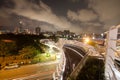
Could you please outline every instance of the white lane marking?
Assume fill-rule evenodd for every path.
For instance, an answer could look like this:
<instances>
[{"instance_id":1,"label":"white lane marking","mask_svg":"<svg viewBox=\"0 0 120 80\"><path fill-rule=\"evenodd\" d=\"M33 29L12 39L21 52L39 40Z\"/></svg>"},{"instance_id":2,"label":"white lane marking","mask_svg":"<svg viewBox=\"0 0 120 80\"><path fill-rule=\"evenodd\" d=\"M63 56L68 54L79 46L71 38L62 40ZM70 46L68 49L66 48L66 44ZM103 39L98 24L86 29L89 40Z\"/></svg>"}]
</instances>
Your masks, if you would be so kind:
<instances>
[{"instance_id":1,"label":"white lane marking","mask_svg":"<svg viewBox=\"0 0 120 80\"><path fill-rule=\"evenodd\" d=\"M75 52L83 58L84 56L77 51L69 47L64 46L67 48Z\"/></svg>"}]
</instances>

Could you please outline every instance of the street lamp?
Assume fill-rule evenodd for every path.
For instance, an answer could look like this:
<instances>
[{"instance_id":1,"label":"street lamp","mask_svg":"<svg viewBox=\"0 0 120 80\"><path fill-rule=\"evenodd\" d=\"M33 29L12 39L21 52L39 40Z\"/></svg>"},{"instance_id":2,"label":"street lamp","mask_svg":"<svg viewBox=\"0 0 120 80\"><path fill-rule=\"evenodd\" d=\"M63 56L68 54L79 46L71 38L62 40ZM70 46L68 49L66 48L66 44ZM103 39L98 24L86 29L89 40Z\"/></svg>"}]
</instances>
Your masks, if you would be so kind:
<instances>
[{"instance_id":1,"label":"street lamp","mask_svg":"<svg viewBox=\"0 0 120 80\"><path fill-rule=\"evenodd\" d=\"M89 43L90 42L90 38L86 37L88 38L84 38L84 43Z\"/></svg>"},{"instance_id":2,"label":"street lamp","mask_svg":"<svg viewBox=\"0 0 120 80\"><path fill-rule=\"evenodd\" d=\"M102 32L101 35L102 39L104 35Z\"/></svg>"}]
</instances>

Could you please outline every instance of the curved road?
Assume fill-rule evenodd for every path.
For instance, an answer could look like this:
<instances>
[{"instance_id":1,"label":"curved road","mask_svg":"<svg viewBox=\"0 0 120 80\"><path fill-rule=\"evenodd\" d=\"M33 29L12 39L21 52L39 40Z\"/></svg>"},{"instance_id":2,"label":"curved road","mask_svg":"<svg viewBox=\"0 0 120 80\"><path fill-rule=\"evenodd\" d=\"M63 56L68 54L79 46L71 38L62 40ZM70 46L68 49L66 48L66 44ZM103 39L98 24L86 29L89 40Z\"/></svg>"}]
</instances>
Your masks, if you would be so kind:
<instances>
[{"instance_id":1,"label":"curved road","mask_svg":"<svg viewBox=\"0 0 120 80\"><path fill-rule=\"evenodd\" d=\"M65 45L64 44L63 48L66 58L66 63L65 70L63 75L63 79L66 80L67 78L78 64L85 55L86 54L85 50L81 47L79 47L75 45L67 45L69 44Z\"/></svg>"}]
</instances>

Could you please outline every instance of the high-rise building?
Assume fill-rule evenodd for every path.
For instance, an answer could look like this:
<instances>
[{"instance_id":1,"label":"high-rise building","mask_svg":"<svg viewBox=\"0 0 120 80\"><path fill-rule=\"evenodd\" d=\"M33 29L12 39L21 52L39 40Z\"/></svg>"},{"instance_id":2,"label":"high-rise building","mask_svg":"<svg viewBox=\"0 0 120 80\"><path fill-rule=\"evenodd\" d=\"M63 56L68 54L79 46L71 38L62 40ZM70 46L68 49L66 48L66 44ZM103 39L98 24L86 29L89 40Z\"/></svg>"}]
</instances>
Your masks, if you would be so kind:
<instances>
[{"instance_id":1,"label":"high-rise building","mask_svg":"<svg viewBox=\"0 0 120 80\"><path fill-rule=\"evenodd\" d=\"M31 34L30 30L26 28L26 29L23 30L23 34Z\"/></svg>"},{"instance_id":2,"label":"high-rise building","mask_svg":"<svg viewBox=\"0 0 120 80\"><path fill-rule=\"evenodd\" d=\"M23 31L22 27L20 26L21 27L16 27L14 31L14 33L18 33L16 34L21 33L23 32Z\"/></svg>"},{"instance_id":3,"label":"high-rise building","mask_svg":"<svg viewBox=\"0 0 120 80\"><path fill-rule=\"evenodd\" d=\"M36 35L40 35L41 29L40 27L36 27L35 31L36 33Z\"/></svg>"},{"instance_id":4,"label":"high-rise building","mask_svg":"<svg viewBox=\"0 0 120 80\"><path fill-rule=\"evenodd\" d=\"M23 27L21 25L19 28L19 33L22 33L23 31Z\"/></svg>"}]
</instances>

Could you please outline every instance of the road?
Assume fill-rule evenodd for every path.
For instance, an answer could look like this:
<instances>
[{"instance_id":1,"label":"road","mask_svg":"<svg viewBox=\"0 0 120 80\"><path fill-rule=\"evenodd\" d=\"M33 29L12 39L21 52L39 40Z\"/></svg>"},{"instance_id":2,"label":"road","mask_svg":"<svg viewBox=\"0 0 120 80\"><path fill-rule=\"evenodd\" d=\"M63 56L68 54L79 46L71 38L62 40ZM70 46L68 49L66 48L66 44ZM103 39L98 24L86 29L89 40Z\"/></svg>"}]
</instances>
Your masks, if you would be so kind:
<instances>
[{"instance_id":1,"label":"road","mask_svg":"<svg viewBox=\"0 0 120 80\"><path fill-rule=\"evenodd\" d=\"M7 70L0 70L0 80L8 80L15 79L20 80L18 79L27 80L37 80L35 79L40 80L51 80L52 79L52 75L56 68L57 62L49 62L47 63L41 63L29 65L19 67L19 68Z\"/></svg>"},{"instance_id":2,"label":"road","mask_svg":"<svg viewBox=\"0 0 120 80\"><path fill-rule=\"evenodd\" d=\"M71 45L64 45L63 48L66 58L66 63L65 70L63 76L64 76L64 80L68 79L67 78L78 64L84 56L86 53L82 48L74 45L75 46Z\"/></svg>"}]
</instances>

